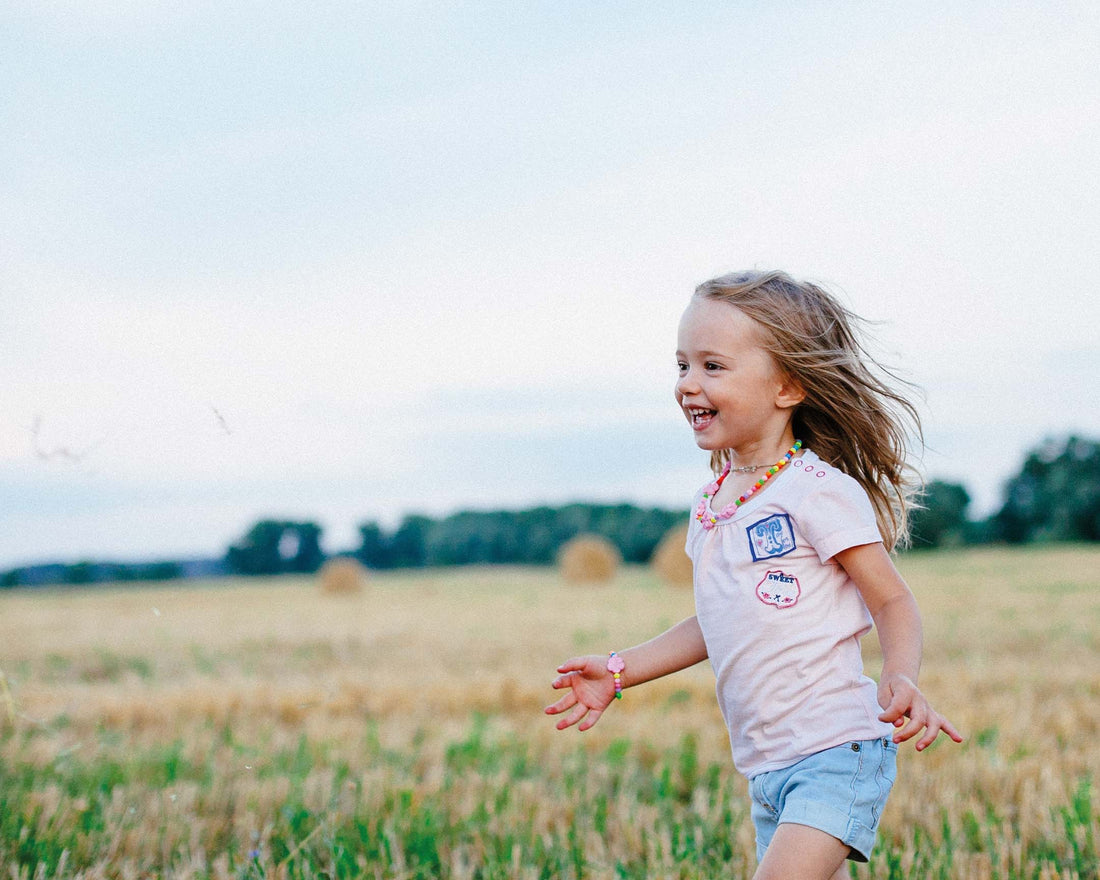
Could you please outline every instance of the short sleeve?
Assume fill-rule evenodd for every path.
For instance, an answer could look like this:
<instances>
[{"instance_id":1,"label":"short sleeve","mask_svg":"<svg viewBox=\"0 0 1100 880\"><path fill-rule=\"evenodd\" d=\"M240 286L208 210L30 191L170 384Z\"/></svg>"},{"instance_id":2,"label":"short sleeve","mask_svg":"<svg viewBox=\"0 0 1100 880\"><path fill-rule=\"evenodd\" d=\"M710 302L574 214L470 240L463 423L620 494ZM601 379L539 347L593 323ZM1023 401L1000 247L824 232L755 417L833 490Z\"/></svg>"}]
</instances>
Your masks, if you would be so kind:
<instances>
[{"instance_id":1,"label":"short sleeve","mask_svg":"<svg viewBox=\"0 0 1100 880\"><path fill-rule=\"evenodd\" d=\"M807 538L823 564L842 551L853 547L882 541L874 511L867 494L857 482L846 474L835 472L803 500L804 509L798 515L799 528Z\"/></svg>"}]
</instances>

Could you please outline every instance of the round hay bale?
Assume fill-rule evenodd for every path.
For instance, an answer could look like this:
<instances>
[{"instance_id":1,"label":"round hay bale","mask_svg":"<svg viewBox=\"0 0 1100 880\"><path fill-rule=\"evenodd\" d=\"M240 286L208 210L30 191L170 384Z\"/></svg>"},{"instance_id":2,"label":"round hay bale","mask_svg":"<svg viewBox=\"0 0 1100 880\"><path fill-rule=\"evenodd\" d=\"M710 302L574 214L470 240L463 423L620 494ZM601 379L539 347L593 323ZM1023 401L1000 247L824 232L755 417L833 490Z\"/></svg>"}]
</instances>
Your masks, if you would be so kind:
<instances>
[{"instance_id":1,"label":"round hay bale","mask_svg":"<svg viewBox=\"0 0 1100 880\"><path fill-rule=\"evenodd\" d=\"M601 536L590 534L581 534L562 545L558 555L558 561L561 574L566 581L573 583L598 583L612 580L621 562L621 555L612 543Z\"/></svg>"},{"instance_id":2,"label":"round hay bale","mask_svg":"<svg viewBox=\"0 0 1100 880\"><path fill-rule=\"evenodd\" d=\"M662 538L655 549L651 558L650 564L663 582L670 586L689 587L693 586L693 565L685 550L687 525L672 527Z\"/></svg>"},{"instance_id":3,"label":"round hay bale","mask_svg":"<svg viewBox=\"0 0 1100 880\"><path fill-rule=\"evenodd\" d=\"M368 579L367 569L357 560L350 557L336 557L325 562L317 575L321 593L327 595L356 595L365 589Z\"/></svg>"}]
</instances>

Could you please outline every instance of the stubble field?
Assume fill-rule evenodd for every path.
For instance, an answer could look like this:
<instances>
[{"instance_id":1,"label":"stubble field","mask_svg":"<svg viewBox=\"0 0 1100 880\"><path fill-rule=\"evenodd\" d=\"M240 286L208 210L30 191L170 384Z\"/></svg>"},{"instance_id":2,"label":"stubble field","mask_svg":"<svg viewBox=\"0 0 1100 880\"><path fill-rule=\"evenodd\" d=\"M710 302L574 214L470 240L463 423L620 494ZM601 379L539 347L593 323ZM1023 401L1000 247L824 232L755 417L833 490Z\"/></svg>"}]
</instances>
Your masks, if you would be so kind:
<instances>
[{"instance_id":1,"label":"stubble field","mask_svg":"<svg viewBox=\"0 0 1100 880\"><path fill-rule=\"evenodd\" d=\"M733 771L707 665L626 693L591 732L557 732L543 711L555 665L572 654L629 646L693 612L690 590L664 587L647 568L624 569L610 586L567 585L551 570L495 568L376 575L361 596L326 596L308 579L229 581L186 586L0 593L0 878L140 877L597 878L737 878L751 876L755 853L743 782ZM1100 549L975 550L903 557L899 563L920 601L927 626L923 688L968 736L963 746L942 742L920 756L905 746L874 861L852 871L863 878L1094 878L1098 876L1100 733ZM879 663L874 635L864 641L869 671Z\"/></svg>"}]
</instances>

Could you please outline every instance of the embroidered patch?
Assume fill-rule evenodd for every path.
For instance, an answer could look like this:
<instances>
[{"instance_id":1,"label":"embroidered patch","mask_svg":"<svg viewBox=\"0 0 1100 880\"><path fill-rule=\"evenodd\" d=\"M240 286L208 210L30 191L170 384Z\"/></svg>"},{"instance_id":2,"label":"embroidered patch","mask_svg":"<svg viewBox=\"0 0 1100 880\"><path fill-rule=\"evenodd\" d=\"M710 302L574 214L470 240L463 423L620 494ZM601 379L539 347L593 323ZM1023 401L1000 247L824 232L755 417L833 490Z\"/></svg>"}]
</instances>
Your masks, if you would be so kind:
<instances>
[{"instance_id":1,"label":"embroidered patch","mask_svg":"<svg viewBox=\"0 0 1100 880\"><path fill-rule=\"evenodd\" d=\"M796 604L800 596L800 586L796 577L788 575L780 570L769 570L756 587L756 595L763 602L781 609L792 607Z\"/></svg>"},{"instance_id":2,"label":"embroidered patch","mask_svg":"<svg viewBox=\"0 0 1100 880\"><path fill-rule=\"evenodd\" d=\"M785 514L774 514L747 527L746 531L753 560L758 561L783 556L797 548L792 526L789 516Z\"/></svg>"}]
</instances>

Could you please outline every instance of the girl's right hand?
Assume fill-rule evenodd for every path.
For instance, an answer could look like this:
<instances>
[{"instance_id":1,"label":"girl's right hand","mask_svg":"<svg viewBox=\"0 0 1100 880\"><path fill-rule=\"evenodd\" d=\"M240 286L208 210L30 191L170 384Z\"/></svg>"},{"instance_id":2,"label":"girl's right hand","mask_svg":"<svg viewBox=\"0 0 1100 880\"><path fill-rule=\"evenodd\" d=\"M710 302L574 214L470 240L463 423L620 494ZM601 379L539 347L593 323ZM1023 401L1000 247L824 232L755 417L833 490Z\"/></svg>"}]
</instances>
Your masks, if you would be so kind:
<instances>
[{"instance_id":1,"label":"girl's right hand","mask_svg":"<svg viewBox=\"0 0 1100 880\"><path fill-rule=\"evenodd\" d=\"M557 702L545 708L545 714L554 715L571 710L567 716L558 721L555 728L563 730L579 722L578 731L585 731L595 725L607 707L614 700L615 690L612 674L607 670L607 655L589 655L570 659L557 668L559 675L552 683L554 689L569 689Z\"/></svg>"}]
</instances>

